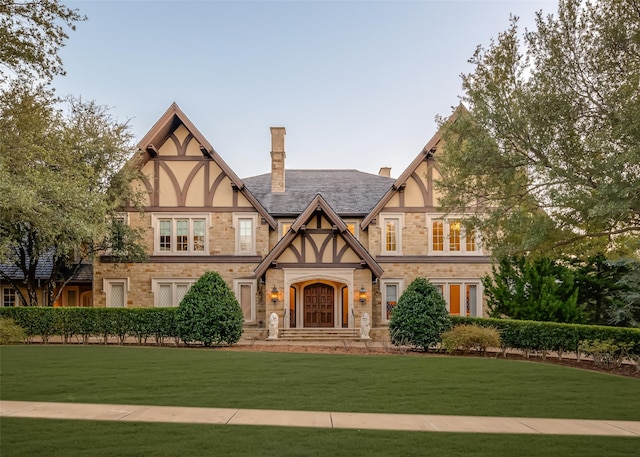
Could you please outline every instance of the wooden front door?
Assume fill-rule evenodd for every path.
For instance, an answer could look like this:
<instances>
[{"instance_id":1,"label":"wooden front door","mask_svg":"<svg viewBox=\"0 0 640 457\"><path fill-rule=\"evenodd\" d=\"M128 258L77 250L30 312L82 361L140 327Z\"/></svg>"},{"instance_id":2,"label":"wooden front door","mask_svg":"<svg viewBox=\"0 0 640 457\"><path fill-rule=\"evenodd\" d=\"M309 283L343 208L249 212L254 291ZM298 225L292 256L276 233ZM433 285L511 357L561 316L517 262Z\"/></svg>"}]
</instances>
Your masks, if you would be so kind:
<instances>
[{"instance_id":1,"label":"wooden front door","mask_svg":"<svg viewBox=\"0 0 640 457\"><path fill-rule=\"evenodd\" d=\"M325 284L317 283L308 286L304 288L304 327L334 327L334 292L333 288Z\"/></svg>"}]
</instances>

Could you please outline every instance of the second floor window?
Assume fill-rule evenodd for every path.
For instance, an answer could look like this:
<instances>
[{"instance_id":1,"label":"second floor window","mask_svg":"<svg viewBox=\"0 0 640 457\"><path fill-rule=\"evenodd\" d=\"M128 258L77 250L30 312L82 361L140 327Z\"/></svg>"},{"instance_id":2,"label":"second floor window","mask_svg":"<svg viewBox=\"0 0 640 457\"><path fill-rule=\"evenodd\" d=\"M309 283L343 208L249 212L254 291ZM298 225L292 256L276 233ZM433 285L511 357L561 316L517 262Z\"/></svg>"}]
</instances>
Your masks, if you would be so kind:
<instances>
[{"instance_id":1,"label":"second floor window","mask_svg":"<svg viewBox=\"0 0 640 457\"><path fill-rule=\"evenodd\" d=\"M402 253L401 243L402 233L402 217L398 215L384 215L381 217L382 225L382 245L381 254L390 254L401 255Z\"/></svg>"},{"instance_id":2,"label":"second floor window","mask_svg":"<svg viewBox=\"0 0 640 457\"><path fill-rule=\"evenodd\" d=\"M438 219L428 217L428 226L431 232L429 242L431 254L480 254L481 250L478 240L478 235L477 231L467 229L462 225L461 220L456 218Z\"/></svg>"},{"instance_id":3,"label":"second floor window","mask_svg":"<svg viewBox=\"0 0 640 457\"><path fill-rule=\"evenodd\" d=\"M189 216L174 217L154 216L156 231L155 246L154 250L156 254L164 255L169 254L205 254L206 250L207 217Z\"/></svg>"},{"instance_id":4,"label":"second floor window","mask_svg":"<svg viewBox=\"0 0 640 457\"><path fill-rule=\"evenodd\" d=\"M234 214L233 220L235 231L235 255L256 255L256 240L257 216L250 214Z\"/></svg>"}]
</instances>

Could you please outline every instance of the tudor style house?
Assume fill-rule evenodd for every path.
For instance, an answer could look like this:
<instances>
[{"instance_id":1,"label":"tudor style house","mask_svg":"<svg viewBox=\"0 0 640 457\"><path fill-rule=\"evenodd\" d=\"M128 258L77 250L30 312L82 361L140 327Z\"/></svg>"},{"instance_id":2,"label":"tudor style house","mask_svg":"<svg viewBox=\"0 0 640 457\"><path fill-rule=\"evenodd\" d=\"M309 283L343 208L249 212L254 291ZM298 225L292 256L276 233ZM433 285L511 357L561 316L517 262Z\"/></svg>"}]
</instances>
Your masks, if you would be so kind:
<instances>
[{"instance_id":1,"label":"tudor style house","mask_svg":"<svg viewBox=\"0 0 640 457\"><path fill-rule=\"evenodd\" d=\"M435 135L396 180L390 177L390 168L381 168L378 175L352 170L289 170L285 168L285 128L271 127L271 173L240 179L174 102L140 142L138 156L133 159L144 177L133 184L146 195L143 214L132 208L122 215L127 224L145 229L149 257L146 263L112 264L107 255L94 262L94 306L121 307L158 307L177 306L188 289L205 271L217 271L234 291L245 315L245 333L263 336L272 313L277 313L281 337L294 329L352 330L355 334L364 313L368 313L373 336L384 333L393 309L406 286L417 277L426 277L440 288L451 315L483 316L482 276L489 272L489 258L482 248L477 233L466 233L458 217L439 212L433 181L439 177L436 158L441 147L439 134Z\"/></svg>"}]
</instances>

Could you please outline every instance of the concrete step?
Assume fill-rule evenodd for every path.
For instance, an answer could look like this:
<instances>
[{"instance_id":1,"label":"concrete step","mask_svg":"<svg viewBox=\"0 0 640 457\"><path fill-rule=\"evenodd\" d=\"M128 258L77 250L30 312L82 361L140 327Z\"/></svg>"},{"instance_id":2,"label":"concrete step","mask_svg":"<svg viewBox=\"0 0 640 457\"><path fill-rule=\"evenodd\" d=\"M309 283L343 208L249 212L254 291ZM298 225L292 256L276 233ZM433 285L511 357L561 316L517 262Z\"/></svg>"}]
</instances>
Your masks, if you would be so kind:
<instances>
[{"instance_id":1,"label":"concrete step","mask_svg":"<svg viewBox=\"0 0 640 457\"><path fill-rule=\"evenodd\" d=\"M279 339L282 340L289 341L338 340L356 340L360 338L360 328L284 328L279 330Z\"/></svg>"}]
</instances>

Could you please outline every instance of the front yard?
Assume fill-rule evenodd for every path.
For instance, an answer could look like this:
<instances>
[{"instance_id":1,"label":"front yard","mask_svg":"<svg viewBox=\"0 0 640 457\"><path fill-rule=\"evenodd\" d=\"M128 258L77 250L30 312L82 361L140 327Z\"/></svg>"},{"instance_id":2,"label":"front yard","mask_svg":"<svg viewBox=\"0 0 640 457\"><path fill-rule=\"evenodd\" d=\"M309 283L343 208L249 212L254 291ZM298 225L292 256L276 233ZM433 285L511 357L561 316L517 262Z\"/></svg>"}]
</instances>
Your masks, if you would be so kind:
<instances>
[{"instance_id":1,"label":"front yard","mask_svg":"<svg viewBox=\"0 0 640 457\"><path fill-rule=\"evenodd\" d=\"M338 355L224 351L216 349L32 345L1 347L0 399L8 400L198 406L214 407L495 416L546 417L594 419L640 420L639 380L545 364L500 359L395 355ZM638 446L638 439L587 437L458 434L335 430L295 428L159 424L135 424L2 418L2 455L43 455L173 455L436 455L579 455L584 456L627 455Z\"/></svg>"}]
</instances>

